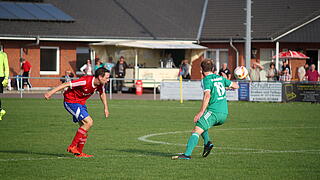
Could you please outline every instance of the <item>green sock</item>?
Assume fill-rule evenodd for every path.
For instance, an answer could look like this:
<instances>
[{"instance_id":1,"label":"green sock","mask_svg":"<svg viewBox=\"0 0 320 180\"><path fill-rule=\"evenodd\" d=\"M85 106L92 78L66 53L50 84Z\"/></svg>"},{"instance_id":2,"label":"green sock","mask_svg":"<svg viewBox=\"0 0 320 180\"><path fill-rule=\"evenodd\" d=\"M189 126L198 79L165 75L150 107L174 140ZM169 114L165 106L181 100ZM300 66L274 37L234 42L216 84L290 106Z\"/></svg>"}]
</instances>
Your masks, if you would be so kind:
<instances>
[{"instance_id":1,"label":"green sock","mask_svg":"<svg viewBox=\"0 0 320 180\"><path fill-rule=\"evenodd\" d=\"M207 144L210 140L209 133L208 135L208 130L204 131L201 135L204 141L204 144Z\"/></svg>"},{"instance_id":2,"label":"green sock","mask_svg":"<svg viewBox=\"0 0 320 180\"><path fill-rule=\"evenodd\" d=\"M198 144L199 134L197 133L193 133L190 137L188 141L188 142L185 153L183 153L187 156L190 156L191 155L193 150L196 146Z\"/></svg>"}]
</instances>

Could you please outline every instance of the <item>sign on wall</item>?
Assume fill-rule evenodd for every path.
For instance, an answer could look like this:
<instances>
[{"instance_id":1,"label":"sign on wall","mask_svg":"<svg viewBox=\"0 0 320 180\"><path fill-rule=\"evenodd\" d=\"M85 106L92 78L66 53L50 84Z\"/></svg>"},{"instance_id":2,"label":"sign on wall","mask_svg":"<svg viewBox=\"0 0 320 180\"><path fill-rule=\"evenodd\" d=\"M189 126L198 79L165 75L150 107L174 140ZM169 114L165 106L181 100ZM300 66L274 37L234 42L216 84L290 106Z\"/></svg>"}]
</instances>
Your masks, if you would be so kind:
<instances>
[{"instance_id":1,"label":"sign on wall","mask_svg":"<svg viewBox=\"0 0 320 180\"><path fill-rule=\"evenodd\" d=\"M320 102L320 84L283 84L283 91L284 91L283 95L283 99L286 101L290 101L307 102Z\"/></svg>"},{"instance_id":2,"label":"sign on wall","mask_svg":"<svg viewBox=\"0 0 320 180\"><path fill-rule=\"evenodd\" d=\"M249 91L250 97L250 101L256 101L275 102L281 102L282 100L282 83L278 82L251 82L250 85L250 93Z\"/></svg>"}]
</instances>

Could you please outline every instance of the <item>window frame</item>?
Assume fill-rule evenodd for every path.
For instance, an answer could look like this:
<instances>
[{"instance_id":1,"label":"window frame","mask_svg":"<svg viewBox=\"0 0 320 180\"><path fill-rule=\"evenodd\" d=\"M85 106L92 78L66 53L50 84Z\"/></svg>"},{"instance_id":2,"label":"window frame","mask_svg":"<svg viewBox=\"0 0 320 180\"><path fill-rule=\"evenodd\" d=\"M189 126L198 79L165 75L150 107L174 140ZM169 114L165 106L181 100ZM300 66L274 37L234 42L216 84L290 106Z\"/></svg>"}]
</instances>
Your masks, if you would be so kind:
<instances>
[{"instance_id":1,"label":"window frame","mask_svg":"<svg viewBox=\"0 0 320 180\"><path fill-rule=\"evenodd\" d=\"M217 73L219 72L220 68L220 52L227 52L228 54L227 65L229 62L229 49L225 48L214 48L210 49L207 49L205 53L205 56L203 57L208 58L207 55L208 50L210 52L215 52L216 54L216 55L215 59L212 60L216 60L215 64L216 64Z\"/></svg>"},{"instance_id":2,"label":"window frame","mask_svg":"<svg viewBox=\"0 0 320 180\"><path fill-rule=\"evenodd\" d=\"M60 48L56 46L40 46L40 75L59 75L60 73ZM41 49L55 49L56 51L56 71L41 71Z\"/></svg>"}]
</instances>

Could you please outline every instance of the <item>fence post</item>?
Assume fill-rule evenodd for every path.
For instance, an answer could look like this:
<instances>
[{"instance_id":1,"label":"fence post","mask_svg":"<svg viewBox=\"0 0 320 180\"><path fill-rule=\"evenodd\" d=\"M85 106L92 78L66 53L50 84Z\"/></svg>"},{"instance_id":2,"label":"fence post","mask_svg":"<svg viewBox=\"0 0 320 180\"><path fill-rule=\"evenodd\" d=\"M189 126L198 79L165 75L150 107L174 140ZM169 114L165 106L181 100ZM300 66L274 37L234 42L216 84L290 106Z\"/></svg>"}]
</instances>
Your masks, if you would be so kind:
<instances>
[{"instance_id":1,"label":"fence post","mask_svg":"<svg viewBox=\"0 0 320 180\"><path fill-rule=\"evenodd\" d=\"M109 99L112 99L112 82L113 78L110 78L109 92L110 94L109 95Z\"/></svg>"}]
</instances>

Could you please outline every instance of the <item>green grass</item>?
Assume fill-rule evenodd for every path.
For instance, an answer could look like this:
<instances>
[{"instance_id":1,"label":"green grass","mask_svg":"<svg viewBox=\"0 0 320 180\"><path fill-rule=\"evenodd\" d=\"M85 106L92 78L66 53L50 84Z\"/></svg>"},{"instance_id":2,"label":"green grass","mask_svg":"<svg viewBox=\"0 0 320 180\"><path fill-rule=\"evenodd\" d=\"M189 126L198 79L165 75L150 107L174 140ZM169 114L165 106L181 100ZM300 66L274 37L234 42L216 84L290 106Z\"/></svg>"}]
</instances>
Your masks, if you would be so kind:
<instances>
[{"instance_id":1,"label":"green grass","mask_svg":"<svg viewBox=\"0 0 320 180\"><path fill-rule=\"evenodd\" d=\"M84 152L95 154L95 158L89 159L75 159L65 151L72 139L77 128L77 124L72 123L71 117L64 109L61 100L23 99L3 99L2 103L8 114L0 124L0 179L145 179L291 179L320 179L320 105L305 103L269 103L229 102L230 115L227 122L223 126L211 128L209 132L216 146L212 153L205 159L201 157L202 148L195 148L192 160L186 161L174 161L170 159L171 155L184 151L184 146L151 143L139 141L139 137L150 134L183 131L175 134L166 134L150 137L149 140L167 142L174 144L185 144L193 126L193 117L201 105L199 101L190 101L180 104L176 101L137 101L113 100L109 102L111 116L107 120L103 116L103 109L99 100L88 100L88 110L94 120L94 126L91 130ZM203 144L201 139L199 145Z\"/></svg>"}]
</instances>

